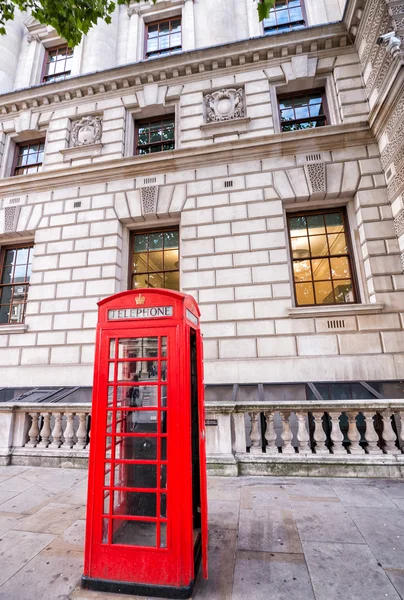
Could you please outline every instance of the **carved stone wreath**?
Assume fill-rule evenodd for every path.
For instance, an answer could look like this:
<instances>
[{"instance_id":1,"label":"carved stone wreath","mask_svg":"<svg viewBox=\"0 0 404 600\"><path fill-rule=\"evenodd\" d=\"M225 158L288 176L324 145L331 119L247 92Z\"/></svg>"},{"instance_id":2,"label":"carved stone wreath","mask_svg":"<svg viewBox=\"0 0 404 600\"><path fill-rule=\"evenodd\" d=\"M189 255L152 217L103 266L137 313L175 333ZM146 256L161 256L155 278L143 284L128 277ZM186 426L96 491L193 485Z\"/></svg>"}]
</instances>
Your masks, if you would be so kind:
<instances>
[{"instance_id":1,"label":"carved stone wreath","mask_svg":"<svg viewBox=\"0 0 404 600\"><path fill-rule=\"evenodd\" d=\"M245 115L245 107L243 94L243 90L241 89L224 89L205 95L204 99L206 112L206 122L208 123L221 122L244 117Z\"/></svg>"},{"instance_id":2,"label":"carved stone wreath","mask_svg":"<svg viewBox=\"0 0 404 600\"><path fill-rule=\"evenodd\" d=\"M101 117L95 117L87 116L89 117L84 117L79 121L75 121L72 126L70 142L70 147L78 147L95 143L100 142L102 131L102 122Z\"/></svg>"}]
</instances>

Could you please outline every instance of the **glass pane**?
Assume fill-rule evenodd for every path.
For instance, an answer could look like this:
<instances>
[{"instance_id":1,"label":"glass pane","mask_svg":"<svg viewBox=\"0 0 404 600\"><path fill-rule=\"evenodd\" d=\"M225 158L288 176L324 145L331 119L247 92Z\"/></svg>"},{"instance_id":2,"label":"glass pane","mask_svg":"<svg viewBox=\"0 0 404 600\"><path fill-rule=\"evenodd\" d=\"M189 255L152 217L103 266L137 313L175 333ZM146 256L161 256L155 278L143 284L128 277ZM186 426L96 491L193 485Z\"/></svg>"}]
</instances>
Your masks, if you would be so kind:
<instances>
[{"instance_id":1,"label":"glass pane","mask_svg":"<svg viewBox=\"0 0 404 600\"><path fill-rule=\"evenodd\" d=\"M175 33L170 36L170 47L174 47L182 45L181 44L181 33L179 32L177 33Z\"/></svg>"},{"instance_id":2,"label":"glass pane","mask_svg":"<svg viewBox=\"0 0 404 600\"><path fill-rule=\"evenodd\" d=\"M115 357L115 339L111 339L110 342L110 351L109 358L111 358L111 359Z\"/></svg>"},{"instance_id":3,"label":"glass pane","mask_svg":"<svg viewBox=\"0 0 404 600\"><path fill-rule=\"evenodd\" d=\"M165 437L161 437L160 440L161 447L160 448L160 459L163 460L167 460L167 440Z\"/></svg>"},{"instance_id":4,"label":"glass pane","mask_svg":"<svg viewBox=\"0 0 404 600\"><path fill-rule=\"evenodd\" d=\"M110 495L109 490L106 494L104 491L104 495L103 512L105 514L109 514L110 504Z\"/></svg>"},{"instance_id":5,"label":"glass pane","mask_svg":"<svg viewBox=\"0 0 404 600\"><path fill-rule=\"evenodd\" d=\"M324 113L323 107L322 104L315 104L310 106L310 116L315 117L320 115Z\"/></svg>"},{"instance_id":6,"label":"glass pane","mask_svg":"<svg viewBox=\"0 0 404 600\"><path fill-rule=\"evenodd\" d=\"M125 411L125 427L122 431L129 433L157 433L157 412L153 411L138 411Z\"/></svg>"},{"instance_id":7,"label":"glass pane","mask_svg":"<svg viewBox=\"0 0 404 600\"><path fill-rule=\"evenodd\" d=\"M307 223L309 231L309 235L313 235L324 234L325 232L324 220L323 215L313 215L307 217Z\"/></svg>"},{"instance_id":8,"label":"glass pane","mask_svg":"<svg viewBox=\"0 0 404 600\"><path fill-rule=\"evenodd\" d=\"M162 548L166 548L167 546L167 524L165 523L160 523L160 547Z\"/></svg>"},{"instance_id":9,"label":"glass pane","mask_svg":"<svg viewBox=\"0 0 404 600\"><path fill-rule=\"evenodd\" d=\"M350 277L350 272L348 258L346 257L342 257L338 258L330 258L331 265L332 275L334 279L345 279Z\"/></svg>"},{"instance_id":10,"label":"glass pane","mask_svg":"<svg viewBox=\"0 0 404 600\"><path fill-rule=\"evenodd\" d=\"M29 248L22 248L17 250L16 264L23 265L25 265L28 261Z\"/></svg>"},{"instance_id":11,"label":"glass pane","mask_svg":"<svg viewBox=\"0 0 404 600\"><path fill-rule=\"evenodd\" d=\"M149 464L125 464L124 467L126 471L127 479L127 483L126 487L139 488L148 488L153 489L157 487L157 465Z\"/></svg>"},{"instance_id":12,"label":"glass pane","mask_svg":"<svg viewBox=\"0 0 404 600\"><path fill-rule=\"evenodd\" d=\"M164 273L150 273L149 276L149 287L154 288L164 288Z\"/></svg>"},{"instance_id":13,"label":"glass pane","mask_svg":"<svg viewBox=\"0 0 404 600\"><path fill-rule=\"evenodd\" d=\"M139 235L135 235L134 242L134 251L137 252L141 252L147 250L148 235L146 234L141 234Z\"/></svg>"},{"instance_id":14,"label":"glass pane","mask_svg":"<svg viewBox=\"0 0 404 600\"><path fill-rule=\"evenodd\" d=\"M311 280L312 276L311 275L311 270L310 261L306 260L306 261L293 261L294 278L296 282L302 281Z\"/></svg>"},{"instance_id":15,"label":"glass pane","mask_svg":"<svg viewBox=\"0 0 404 600\"><path fill-rule=\"evenodd\" d=\"M289 13L291 22L296 21L302 20L302 12L300 8L298 7L294 8L290 8Z\"/></svg>"},{"instance_id":16,"label":"glass pane","mask_svg":"<svg viewBox=\"0 0 404 600\"><path fill-rule=\"evenodd\" d=\"M2 277L1 283L5 284L10 283L11 283L12 279L12 272L14 267L12 266L7 266L9 267L4 267Z\"/></svg>"},{"instance_id":17,"label":"glass pane","mask_svg":"<svg viewBox=\"0 0 404 600\"><path fill-rule=\"evenodd\" d=\"M297 107L295 110L296 119L301 119L308 118L309 116L309 110L307 106L302 106L304 107Z\"/></svg>"},{"instance_id":18,"label":"glass pane","mask_svg":"<svg viewBox=\"0 0 404 600\"><path fill-rule=\"evenodd\" d=\"M137 254L133 254L133 270L135 273L138 272L147 272L147 253L141 253Z\"/></svg>"},{"instance_id":19,"label":"glass pane","mask_svg":"<svg viewBox=\"0 0 404 600\"><path fill-rule=\"evenodd\" d=\"M164 269L167 270L171 270L178 269L178 250L166 250L164 253Z\"/></svg>"},{"instance_id":20,"label":"glass pane","mask_svg":"<svg viewBox=\"0 0 404 600\"><path fill-rule=\"evenodd\" d=\"M330 280L331 276L329 262L328 258L326 259L316 259L312 261L312 265L313 279L318 281L319 280Z\"/></svg>"},{"instance_id":21,"label":"glass pane","mask_svg":"<svg viewBox=\"0 0 404 600\"><path fill-rule=\"evenodd\" d=\"M118 407L136 407L140 408L147 407L157 407L157 386L140 386L131 387L127 386L118 387L117 392L117 403Z\"/></svg>"},{"instance_id":22,"label":"glass pane","mask_svg":"<svg viewBox=\"0 0 404 600\"><path fill-rule=\"evenodd\" d=\"M167 487L167 465L161 465L160 469L160 485L161 489L166 489Z\"/></svg>"},{"instance_id":23,"label":"glass pane","mask_svg":"<svg viewBox=\"0 0 404 600\"><path fill-rule=\"evenodd\" d=\"M104 485L105 486L110 486L111 484L111 467L109 463L108 462L105 466Z\"/></svg>"},{"instance_id":24,"label":"glass pane","mask_svg":"<svg viewBox=\"0 0 404 600\"><path fill-rule=\"evenodd\" d=\"M150 252L148 256L149 256L149 271L162 271L163 269L163 254L162 250L157 252Z\"/></svg>"},{"instance_id":25,"label":"glass pane","mask_svg":"<svg viewBox=\"0 0 404 600\"><path fill-rule=\"evenodd\" d=\"M335 234L328 235L328 239L330 254L348 254L348 249L346 240L344 232L343 233Z\"/></svg>"},{"instance_id":26,"label":"glass pane","mask_svg":"<svg viewBox=\"0 0 404 600\"><path fill-rule=\"evenodd\" d=\"M108 381L114 381L114 363L109 363L109 372Z\"/></svg>"},{"instance_id":27,"label":"glass pane","mask_svg":"<svg viewBox=\"0 0 404 600\"><path fill-rule=\"evenodd\" d=\"M314 297L313 287L312 283L297 283L296 286L296 297L297 305L315 304Z\"/></svg>"},{"instance_id":28,"label":"glass pane","mask_svg":"<svg viewBox=\"0 0 404 600\"><path fill-rule=\"evenodd\" d=\"M116 445L115 454L116 459L123 460L157 460L157 437L131 436L127 436L119 437L117 435L115 445Z\"/></svg>"},{"instance_id":29,"label":"glass pane","mask_svg":"<svg viewBox=\"0 0 404 600\"><path fill-rule=\"evenodd\" d=\"M167 357L167 338L168 337L164 336L162 337L161 338L161 356L163 357Z\"/></svg>"},{"instance_id":30,"label":"glass pane","mask_svg":"<svg viewBox=\"0 0 404 600\"><path fill-rule=\"evenodd\" d=\"M113 401L114 387L108 387L107 404L108 406L112 406L113 405Z\"/></svg>"},{"instance_id":31,"label":"glass pane","mask_svg":"<svg viewBox=\"0 0 404 600\"><path fill-rule=\"evenodd\" d=\"M134 277L133 276L132 284L132 288L134 289L143 288L147 288L148 286L148 276L147 274L145 275L138 275Z\"/></svg>"},{"instance_id":32,"label":"glass pane","mask_svg":"<svg viewBox=\"0 0 404 600\"><path fill-rule=\"evenodd\" d=\"M5 265L10 265L15 263L16 253L17 255L17 250L12 249L14 250L9 250L6 252L5 261Z\"/></svg>"},{"instance_id":33,"label":"glass pane","mask_svg":"<svg viewBox=\"0 0 404 600\"><path fill-rule=\"evenodd\" d=\"M311 253L312 256L325 256L329 254L328 250L327 237L326 235L319 235L310 237L310 241Z\"/></svg>"},{"instance_id":34,"label":"glass pane","mask_svg":"<svg viewBox=\"0 0 404 600\"><path fill-rule=\"evenodd\" d=\"M111 459L112 457L112 437L108 436L106 438L106 445L105 456L107 459Z\"/></svg>"},{"instance_id":35,"label":"glass pane","mask_svg":"<svg viewBox=\"0 0 404 600\"><path fill-rule=\"evenodd\" d=\"M334 303L334 298L332 284L333 283L326 281L322 282L316 282L314 285L315 289L316 303L319 304L325 304Z\"/></svg>"},{"instance_id":36,"label":"glass pane","mask_svg":"<svg viewBox=\"0 0 404 600\"><path fill-rule=\"evenodd\" d=\"M103 519L102 522L102 543L108 543L108 531L109 523L108 519Z\"/></svg>"},{"instance_id":37,"label":"glass pane","mask_svg":"<svg viewBox=\"0 0 404 600\"><path fill-rule=\"evenodd\" d=\"M350 303L355 301L352 281L348 280L340 280L334 282L334 286L335 302L342 303Z\"/></svg>"},{"instance_id":38,"label":"glass pane","mask_svg":"<svg viewBox=\"0 0 404 600\"><path fill-rule=\"evenodd\" d=\"M164 245L166 249L169 248L178 248L178 233L177 231L173 231L171 232L165 232L164 235Z\"/></svg>"},{"instance_id":39,"label":"glass pane","mask_svg":"<svg viewBox=\"0 0 404 600\"><path fill-rule=\"evenodd\" d=\"M143 337L145 338L119 339L118 350L118 358L142 358L157 357L158 347L157 345L158 339L157 337Z\"/></svg>"},{"instance_id":40,"label":"glass pane","mask_svg":"<svg viewBox=\"0 0 404 600\"><path fill-rule=\"evenodd\" d=\"M338 233L344 231L343 218L341 213L332 213L325 215L325 220L328 233Z\"/></svg>"},{"instance_id":41,"label":"glass pane","mask_svg":"<svg viewBox=\"0 0 404 600\"><path fill-rule=\"evenodd\" d=\"M163 234L161 233L153 233L155 234L150 234L149 245L149 249L152 250L159 250L163 248Z\"/></svg>"},{"instance_id":42,"label":"glass pane","mask_svg":"<svg viewBox=\"0 0 404 600\"><path fill-rule=\"evenodd\" d=\"M161 373L160 377L161 381L166 381L167 377L167 365L166 361L162 361L161 364Z\"/></svg>"},{"instance_id":43,"label":"glass pane","mask_svg":"<svg viewBox=\"0 0 404 600\"><path fill-rule=\"evenodd\" d=\"M297 237L291 239L292 253L293 258L305 258L310 256L309 243L308 237Z\"/></svg>"},{"instance_id":44,"label":"glass pane","mask_svg":"<svg viewBox=\"0 0 404 600\"><path fill-rule=\"evenodd\" d=\"M114 497L113 514L118 515L139 516L156 517L157 498L155 493L145 492L114 491Z\"/></svg>"},{"instance_id":45,"label":"glass pane","mask_svg":"<svg viewBox=\"0 0 404 600\"><path fill-rule=\"evenodd\" d=\"M167 433L167 411L162 411L161 414L161 433Z\"/></svg>"},{"instance_id":46,"label":"glass pane","mask_svg":"<svg viewBox=\"0 0 404 600\"><path fill-rule=\"evenodd\" d=\"M167 21L159 24L159 31L160 35L163 34L167 34L169 33L170 25L169 21Z\"/></svg>"},{"instance_id":47,"label":"glass pane","mask_svg":"<svg viewBox=\"0 0 404 600\"><path fill-rule=\"evenodd\" d=\"M306 218L302 216L300 217L294 217L289 219L289 223L291 235L291 237L294 237L307 236L306 222Z\"/></svg>"},{"instance_id":48,"label":"glass pane","mask_svg":"<svg viewBox=\"0 0 404 600\"><path fill-rule=\"evenodd\" d=\"M176 19L171 22L171 32L177 32L181 30L181 21L180 19Z\"/></svg>"},{"instance_id":49,"label":"glass pane","mask_svg":"<svg viewBox=\"0 0 404 600\"><path fill-rule=\"evenodd\" d=\"M295 119L295 114L293 109L291 108L292 109L281 110L281 121L290 121Z\"/></svg>"},{"instance_id":50,"label":"glass pane","mask_svg":"<svg viewBox=\"0 0 404 600\"><path fill-rule=\"evenodd\" d=\"M157 380L158 364L156 361L136 361L138 362L118 363L118 381L132 381L136 382L141 381L148 381Z\"/></svg>"},{"instance_id":51,"label":"glass pane","mask_svg":"<svg viewBox=\"0 0 404 600\"><path fill-rule=\"evenodd\" d=\"M156 523L137 521L114 520L114 533L112 539L112 543L116 544L131 545L150 547L156 547Z\"/></svg>"},{"instance_id":52,"label":"glass pane","mask_svg":"<svg viewBox=\"0 0 404 600\"><path fill-rule=\"evenodd\" d=\"M179 291L179 273L178 271L176 272L167 272L165 275L165 281L164 286L166 289L170 289L175 291Z\"/></svg>"},{"instance_id":53,"label":"glass pane","mask_svg":"<svg viewBox=\"0 0 404 600\"><path fill-rule=\"evenodd\" d=\"M8 323L9 321L9 315L10 309L9 305L0 305L0 323Z\"/></svg>"},{"instance_id":54,"label":"glass pane","mask_svg":"<svg viewBox=\"0 0 404 600\"><path fill-rule=\"evenodd\" d=\"M160 517L165 518L167 517L167 498L166 494L161 494L160 497Z\"/></svg>"}]
</instances>

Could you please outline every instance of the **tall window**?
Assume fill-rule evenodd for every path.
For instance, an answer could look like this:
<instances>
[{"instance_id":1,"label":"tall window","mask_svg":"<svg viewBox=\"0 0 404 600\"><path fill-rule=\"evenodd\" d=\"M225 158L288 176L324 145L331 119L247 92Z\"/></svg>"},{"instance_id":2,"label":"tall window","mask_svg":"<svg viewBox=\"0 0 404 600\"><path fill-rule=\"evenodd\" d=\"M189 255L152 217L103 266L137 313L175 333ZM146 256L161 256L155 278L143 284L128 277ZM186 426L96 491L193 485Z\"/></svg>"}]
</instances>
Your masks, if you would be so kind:
<instances>
[{"instance_id":1,"label":"tall window","mask_svg":"<svg viewBox=\"0 0 404 600\"><path fill-rule=\"evenodd\" d=\"M1 249L0 254L0 323L22 323L24 320L27 297L30 277L33 246L10 246Z\"/></svg>"},{"instance_id":2,"label":"tall window","mask_svg":"<svg viewBox=\"0 0 404 600\"><path fill-rule=\"evenodd\" d=\"M178 229L173 229L138 233L136 232L132 234L131 243L131 266L132 280L131 285L132 289L141 288L166 288L179 291L179 236Z\"/></svg>"},{"instance_id":3,"label":"tall window","mask_svg":"<svg viewBox=\"0 0 404 600\"><path fill-rule=\"evenodd\" d=\"M301 0L276 0L274 7L270 11L269 17L263 21L264 28L264 32L266 35L270 35L286 31L299 29L305 27L306 23L303 4Z\"/></svg>"},{"instance_id":4,"label":"tall window","mask_svg":"<svg viewBox=\"0 0 404 600\"><path fill-rule=\"evenodd\" d=\"M13 174L14 176L30 174L42 171L42 167L45 141L35 141L25 144L17 144Z\"/></svg>"},{"instance_id":5,"label":"tall window","mask_svg":"<svg viewBox=\"0 0 404 600\"><path fill-rule=\"evenodd\" d=\"M64 79L71 74L71 65L73 57L73 49L68 47L66 44L55 48L49 48L46 52L43 77L42 78L42 82L51 82Z\"/></svg>"},{"instance_id":6,"label":"tall window","mask_svg":"<svg viewBox=\"0 0 404 600\"><path fill-rule=\"evenodd\" d=\"M151 23L146 25L146 48L145 54L146 58L156 58L160 56L181 52L182 48L181 29L181 19L177 17L173 19Z\"/></svg>"},{"instance_id":7,"label":"tall window","mask_svg":"<svg viewBox=\"0 0 404 600\"><path fill-rule=\"evenodd\" d=\"M169 118L162 118L140 121L136 122L135 149L135 154L140 155L164 151L175 149L174 132L175 123L174 120L174 116Z\"/></svg>"},{"instance_id":8,"label":"tall window","mask_svg":"<svg viewBox=\"0 0 404 600\"><path fill-rule=\"evenodd\" d=\"M345 215L342 209L336 209L327 212L294 214L288 216L288 220L293 269L296 302L297 306L306 305L352 303L356 301Z\"/></svg>"},{"instance_id":9,"label":"tall window","mask_svg":"<svg viewBox=\"0 0 404 600\"><path fill-rule=\"evenodd\" d=\"M327 121L326 106L324 90L317 90L309 92L278 97L279 105L281 128L282 131L294 131L318 127L327 125Z\"/></svg>"}]
</instances>

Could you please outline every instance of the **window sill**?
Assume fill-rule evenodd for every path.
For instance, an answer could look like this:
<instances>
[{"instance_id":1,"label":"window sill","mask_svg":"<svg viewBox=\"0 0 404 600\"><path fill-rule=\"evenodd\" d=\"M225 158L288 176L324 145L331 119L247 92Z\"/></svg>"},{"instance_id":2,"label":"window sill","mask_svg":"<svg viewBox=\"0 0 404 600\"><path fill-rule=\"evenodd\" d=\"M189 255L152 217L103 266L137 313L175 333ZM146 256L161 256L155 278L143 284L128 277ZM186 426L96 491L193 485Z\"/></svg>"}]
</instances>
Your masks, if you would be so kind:
<instances>
[{"instance_id":1,"label":"window sill","mask_svg":"<svg viewBox=\"0 0 404 600\"><path fill-rule=\"evenodd\" d=\"M243 118L232 119L204 124L200 126L202 133L205 138L210 138L223 135L227 135L247 131L250 121L250 117L241 117Z\"/></svg>"},{"instance_id":2,"label":"window sill","mask_svg":"<svg viewBox=\"0 0 404 600\"><path fill-rule=\"evenodd\" d=\"M103 145L101 142L97 142L97 143L74 147L61 150L59 151L63 156L63 162L69 161L73 159L84 158L89 158L100 155Z\"/></svg>"},{"instance_id":3,"label":"window sill","mask_svg":"<svg viewBox=\"0 0 404 600\"><path fill-rule=\"evenodd\" d=\"M0 334L9 333L23 333L28 329L28 325L24 323L18 323L16 324L4 324L0 325Z\"/></svg>"},{"instance_id":4,"label":"window sill","mask_svg":"<svg viewBox=\"0 0 404 600\"><path fill-rule=\"evenodd\" d=\"M312 317L343 316L347 315L368 314L374 314L382 312L384 305L383 303L370 304L352 304L337 306L321 306L299 307L293 307L288 309L289 316L293 318Z\"/></svg>"}]
</instances>

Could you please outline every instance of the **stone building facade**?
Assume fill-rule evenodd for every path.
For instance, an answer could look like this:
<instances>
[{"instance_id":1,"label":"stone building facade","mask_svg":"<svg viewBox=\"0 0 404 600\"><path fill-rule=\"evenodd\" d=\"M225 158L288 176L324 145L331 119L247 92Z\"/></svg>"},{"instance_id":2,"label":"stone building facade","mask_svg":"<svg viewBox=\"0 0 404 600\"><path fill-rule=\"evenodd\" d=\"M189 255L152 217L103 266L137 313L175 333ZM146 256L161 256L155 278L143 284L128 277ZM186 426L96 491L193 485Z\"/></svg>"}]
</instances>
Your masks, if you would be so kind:
<instances>
[{"instance_id":1,"label":"stone building facade","mask_svg":"<svg viewBox=\"0 0 404 600\"><path fill-rule=\"evenodd\" d=\"M404 377L404 206L404 137L403 2L399 0L350 0L345 8L338 0L307 0L295 26L291 10L303 3L290 1L287 25L259 24L254 0L166 0L118 8L110 25L99 23L70 55L56 50L66 45L53 30L24 15L18 16L0 41L0 243L2 250L0 357L2 388L92 385L97 300L132 286L134 235L179 230L179 289L194 296L201 308L205 346L205 378L207 384L397 381ZM168 148L136 154L141 145L139 123L154 123L175 122ZM167 22L171 32L179 25L181 33L172 52L148 51L155 23ZM14 281L6 280L7 250L31 248L32 260L21 254L21 264L32 264L32 273ZM299 121L300 107L322 97L316 116ZM332 253L330 237L340 234L344 226L344 247ZM66 71L62 77L53 77L49 65L60 58ZM314 251L314 236L328 236L328 250ZM377 44L377 37L394 29L396 41ZM29 169L21 149L35 155ZM295 112L291 118L281 111L290 109L292 99Z\"/></svg>"}]
</instances>

